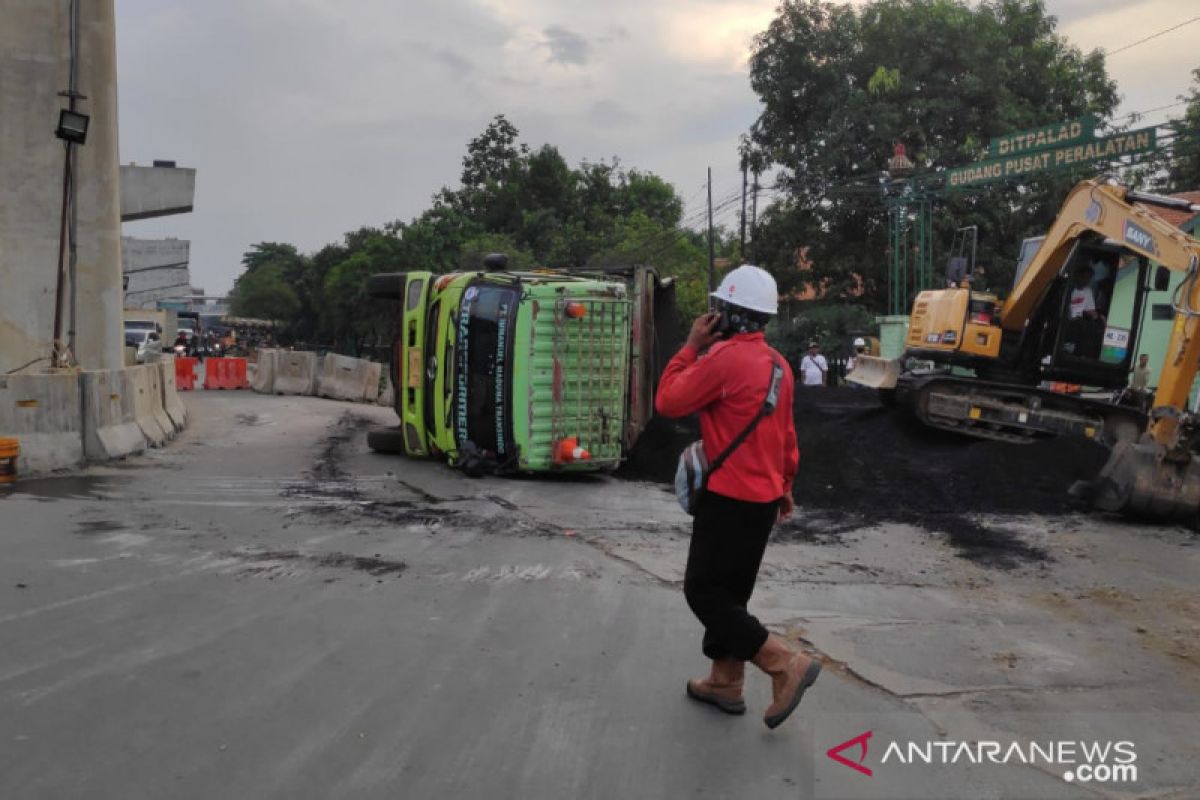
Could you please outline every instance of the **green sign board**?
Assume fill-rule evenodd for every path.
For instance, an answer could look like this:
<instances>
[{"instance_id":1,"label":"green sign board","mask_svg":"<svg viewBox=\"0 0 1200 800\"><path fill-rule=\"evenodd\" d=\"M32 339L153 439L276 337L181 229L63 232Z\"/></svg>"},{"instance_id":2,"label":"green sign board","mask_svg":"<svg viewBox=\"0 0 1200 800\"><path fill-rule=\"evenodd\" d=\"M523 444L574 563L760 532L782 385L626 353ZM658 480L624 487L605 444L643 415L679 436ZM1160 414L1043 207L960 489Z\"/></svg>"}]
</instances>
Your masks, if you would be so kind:
<instances>
[{"instance_id":1,"label":"green sign board","mask_svg":"<svg viewBox=\"0 0 1200 800\"><path fill-rule=\"evenodd\" d=\"M1016 133L1008 134L993 138L989 145L989 156L993 158L1005 157L1057 147L1094 138L1095 128L1095 119L1089 115L1079 119L1063 123L1058 123Z\"/></svg>"},{"instance_id":2,"label":"green sign board","mask_svg":"<svg viewBox=\"0 0 1200 800\"><path fill-rule=\"evenodd\" d=\"M1094 139L1076 140L1072 143L1031 151L1022 148L1021 155L985 160L946 171L947 187L951 189L969 187L993 181L1017 177L1031 173L1068 168L1092 161L1113 159L1123 156L1153 151L1157 146L1156 128L1146 128Z\"/></svg>"}]
</instances>

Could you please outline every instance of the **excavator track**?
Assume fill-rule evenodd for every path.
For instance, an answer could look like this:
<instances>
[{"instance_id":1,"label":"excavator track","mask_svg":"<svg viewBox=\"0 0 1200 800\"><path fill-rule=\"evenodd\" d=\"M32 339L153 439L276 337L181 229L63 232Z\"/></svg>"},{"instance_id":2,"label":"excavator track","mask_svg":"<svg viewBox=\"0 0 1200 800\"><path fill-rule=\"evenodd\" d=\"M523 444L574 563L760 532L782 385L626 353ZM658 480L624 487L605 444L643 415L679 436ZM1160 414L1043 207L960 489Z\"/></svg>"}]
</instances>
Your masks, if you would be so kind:
<instances>
[{"instance_id":1,"label":"excavator track","mask_svg":"<svg viewBox=\"0 0 1200 800\"><path fill-rule=\"evenodd\" d=\"M1146 427L1146 415L1137 409L1021 385L991 382L943 374L923 375L910 373L900 376L895 387L896 403L909 408L920 421L929 426L979 438L1021 444L1058 436L1089 439L1111 447L1120 442L1135 440Z\"/></svg>"}]
</instances>

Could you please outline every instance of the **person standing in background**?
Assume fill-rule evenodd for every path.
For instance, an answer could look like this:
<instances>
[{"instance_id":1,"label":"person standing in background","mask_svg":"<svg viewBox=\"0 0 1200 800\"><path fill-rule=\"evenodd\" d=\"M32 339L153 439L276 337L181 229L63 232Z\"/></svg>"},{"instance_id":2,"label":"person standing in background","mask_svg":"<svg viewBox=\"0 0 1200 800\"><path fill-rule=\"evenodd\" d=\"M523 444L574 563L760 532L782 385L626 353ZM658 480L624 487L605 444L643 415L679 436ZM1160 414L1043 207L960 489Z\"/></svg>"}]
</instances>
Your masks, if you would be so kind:
<instances>
[{"instance_id":1,"label":"person standing in background","mask_svg":"<svg viewBox=\"0 0 1200 800\"><path fill-rule=\"evenodd\" d=\"M817 342L813 341L809 343L807 353L802 359L800 365L802 380L802 385L806 387L821 386L825 385L828 366L825 356L821 355L819 346Z\"/></svg>"}]
</instances>

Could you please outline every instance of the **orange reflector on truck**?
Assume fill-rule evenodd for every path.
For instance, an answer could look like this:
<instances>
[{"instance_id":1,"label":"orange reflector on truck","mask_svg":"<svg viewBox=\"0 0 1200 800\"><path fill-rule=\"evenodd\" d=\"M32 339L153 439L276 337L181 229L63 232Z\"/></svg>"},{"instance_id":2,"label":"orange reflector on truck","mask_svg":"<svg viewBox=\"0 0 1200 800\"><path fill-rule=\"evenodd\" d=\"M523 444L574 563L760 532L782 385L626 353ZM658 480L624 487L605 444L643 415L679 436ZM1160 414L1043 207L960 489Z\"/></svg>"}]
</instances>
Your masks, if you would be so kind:
<instances>
[{"instance_id":1,"label":"orange reflector on truck","mask_svg":"<svg viewBox=\"0 0 1200 800\"><path fill-rule=\"evenodd\" d=\"M576 302L568 302L565 307L565 312L567 316L573 319L579 319L584 317L587 312L586 306L584 304Z\"/></svg>"}]
</instances>

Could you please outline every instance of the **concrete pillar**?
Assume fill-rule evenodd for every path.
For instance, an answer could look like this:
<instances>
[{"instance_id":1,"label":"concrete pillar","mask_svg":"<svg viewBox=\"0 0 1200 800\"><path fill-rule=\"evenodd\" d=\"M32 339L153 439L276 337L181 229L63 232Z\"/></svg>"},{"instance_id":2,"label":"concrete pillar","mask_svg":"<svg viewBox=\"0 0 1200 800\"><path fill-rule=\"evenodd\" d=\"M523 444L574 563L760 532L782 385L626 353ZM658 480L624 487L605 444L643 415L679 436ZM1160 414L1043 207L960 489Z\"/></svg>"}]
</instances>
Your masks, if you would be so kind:
<instances>
[{"instance_id":1,"label":"concrete pillar","mask_svg":"<svg viewBox=\"0 0 1200 800\"><path fill-rule=\"evenodd\" d=\"M49 355L52 345L63 170L63 144L53 136L59 112L68 102L57 94L68 87L70 0L0 0L0 163L0 374ZM78 209L77 271L78 279L77 360L84 369L119 369L123 356L117 97L114 0L83 0L80 4L78 91L88 96L76 108L91 117L87 143L77 149L76 185ZM69 323L69 288L64 300L64 341ZM45 368L43 360L30 369Z\"/></svg>"}]
</instances>

